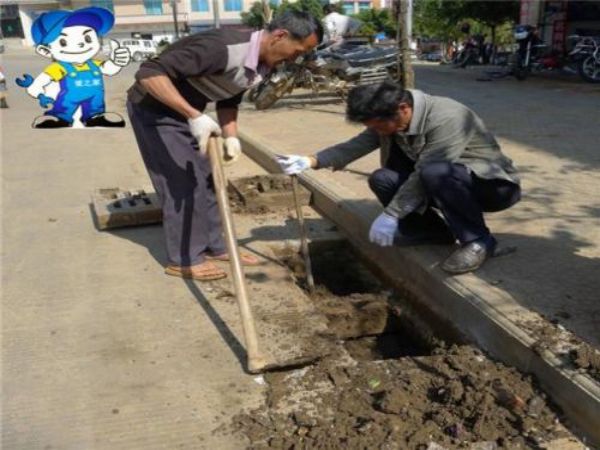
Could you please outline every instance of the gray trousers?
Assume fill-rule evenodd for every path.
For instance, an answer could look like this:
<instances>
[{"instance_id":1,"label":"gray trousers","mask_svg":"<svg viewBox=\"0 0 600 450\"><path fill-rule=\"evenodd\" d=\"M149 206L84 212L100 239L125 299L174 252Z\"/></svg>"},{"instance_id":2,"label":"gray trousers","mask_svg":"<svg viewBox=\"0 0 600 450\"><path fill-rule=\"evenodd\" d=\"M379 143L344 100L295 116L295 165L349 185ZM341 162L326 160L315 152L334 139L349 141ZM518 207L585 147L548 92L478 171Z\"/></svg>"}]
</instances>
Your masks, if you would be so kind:
<instances>
[{"instance_id":1,"label":"gray trousers","mask_svg":"<svg viewBox=\"0 0 600 450\"><path fill-rule=\"evenodd\" d=\"M200 155L196 139L191 135L187 122L175 115L160 114L128 102L127 107L131 122L142 157L153 185L160 199L163 215L163 223L169 265L190 266L203 262L206 255L219 255L226 252L218 206L215 194L209 158Z\"/></svg>"}]
</instances>

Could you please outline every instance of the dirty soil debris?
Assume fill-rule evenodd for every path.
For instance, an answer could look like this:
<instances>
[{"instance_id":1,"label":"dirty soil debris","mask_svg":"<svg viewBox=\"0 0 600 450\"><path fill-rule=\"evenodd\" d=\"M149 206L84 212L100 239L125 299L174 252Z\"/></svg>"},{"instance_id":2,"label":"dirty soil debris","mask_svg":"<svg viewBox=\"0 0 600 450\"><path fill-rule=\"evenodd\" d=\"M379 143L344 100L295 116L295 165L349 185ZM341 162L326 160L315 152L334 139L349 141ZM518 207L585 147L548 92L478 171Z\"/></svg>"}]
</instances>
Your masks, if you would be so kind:
<instances>
[{"instance_id":1,"label":"dirty soil debris","mask_svg":"<svg viewBox=\"0 0 600 450\"><path fill-rule=\"evenodd\" d=\"M235 214L248 214L259 215L266 214L270 212L273 212L272 209L265 205L253 205L249 206L245 204L244 200L239 196L239 194L230 187L228 189L228 197L231 211Z\"/></svg>"},{"instance_id":2,"label":"dirty soil debris","mask_svg":"<svg viewBox=\"0 0 600 450\"><path fill-rule=\"evenodd\" d=\"M248 414L242 414L234 417L234 427L249 437L251 449L352 449L505 448L509 449L542 448L550 441L572 436L560 423L558 412L550 407L545 395L535 387L530 378L513 369L492 361L470 346L454 346L449 349L437 349L432 355L373 361L326 359L313 366L296 371L267 374L268 396L266 405Z\"/></svg>"},{"instance_id":3,"label":"dirty soil debris","mask_svg":"<svg viewBox=\"0 0 600 450\"><path fill-rule=\"evenodd\" d=\"M570 355L573 362L577 367L586 370L590 375L598 381L600 381L600 351L582 342L578 347L570 351Z\"/></svg>"},{"instance_id":4,"label":"dirty soil debris","mask_svg":"<svg viewBox=\"0 0 600 450\"><path fill-rule=\"evenodd\" d=\"M520 322L519 325L528 331L535 339L533 349L540 354L547 350L553 352L558 356L563 359L566 367L570 366L575 369L587 374L596 380L600 382L600 351L592 346L584 342L555 320L547 320L539 319Z\"/></svg>"},{"instance_id":5,"label":"dirty soil debris","mask_svg":"<svg viewBox=\"0 0 600 450\"><path fill-rule=\"evenodd\" d=\"M314 281L317 286L317 291L311 295L317 306L322 298L334 296L346 296L354 294L381 293L384 288L381 284L361 262L348 243L342 239L338 241L312 241L309 245L309 251L311 258ZM300 287L307 290L304 258L297 250L291 247L277 249L276 253L281 262L289 268Z\"/></svg>"},{"instance_id":6,"label":"dirty soil debris","mask_svg":"<svg viewBox=\"0 0 600 450\"><path fill-rule=\"evenodd\" d=\"M234 416L231 426L249 439L249 449L400 449L439 450L459 448L474 450L517 449L541 449L558 438L578 442L561 422L561 415L530 377L487 357L479 350L470 346L421 345L420 336L412 337L390 315L386 307L388 294L360 266L340 263L339 248L315 248L315 279L320 286L313 298L316 308L327 317L329 330L335 342L333 351L313 365L299 369L265 374L267 397L265 404L258 409ZM302 261L292 251L279 255L302 286L304 274ZM348 253L341 259L347 263L357 259Z\"/></svg>"},{"instance_id":7,"label":"dirty soil debris","mask_svg":"<svg viewBox=\"0 0 600 450\"><path fill-rule=\"evenodd\" d=\"M294 199L291 179L288 175L272 174L258 176L234 178L229 179L228 187L230 195L230 201L236 204L237 209L233 212L244 213L262 213L272 211L276 211L288 207L293 207L294 203ZM299 200L301 205L305 206L309 204L310 197L310 193L305 187L299 187Z\"/></svg>"}]
</instances>

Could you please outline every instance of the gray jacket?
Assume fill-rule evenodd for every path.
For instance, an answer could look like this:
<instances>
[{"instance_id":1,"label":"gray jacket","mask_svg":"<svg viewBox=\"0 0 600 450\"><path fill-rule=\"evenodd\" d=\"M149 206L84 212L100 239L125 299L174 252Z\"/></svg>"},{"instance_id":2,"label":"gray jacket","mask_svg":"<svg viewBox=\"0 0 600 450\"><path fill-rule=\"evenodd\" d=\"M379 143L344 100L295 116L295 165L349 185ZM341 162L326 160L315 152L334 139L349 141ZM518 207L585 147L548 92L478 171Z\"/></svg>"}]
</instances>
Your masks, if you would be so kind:
<instances>
[{"instance_id":1,"label":"gray jacket","mask_svg":"<svg viewBox=\"0 0 600 450\"><path fill-rule=\"evenodd\" d=\"M380 147L381 165L385 167L389 157L393 142L411 159L415 162L415 170L397 192L384 211L390 215L401 218L414 211L422 213L427 207L428 201L419 177L420 169L429 163L447 161L462 164L479 177L486 179L503 179L519 184L519 179L512 161L503 154L495 138L486 128L482 120L471 110L464 105L448 98L428 95L418 90L411 90L414 100L413 115L408 131L398 133L392 136L381 136L368 128L352 139L320 151L316 156L320 167L330 167L337 170L375 150Z\"/></svg>"}]
</instances>

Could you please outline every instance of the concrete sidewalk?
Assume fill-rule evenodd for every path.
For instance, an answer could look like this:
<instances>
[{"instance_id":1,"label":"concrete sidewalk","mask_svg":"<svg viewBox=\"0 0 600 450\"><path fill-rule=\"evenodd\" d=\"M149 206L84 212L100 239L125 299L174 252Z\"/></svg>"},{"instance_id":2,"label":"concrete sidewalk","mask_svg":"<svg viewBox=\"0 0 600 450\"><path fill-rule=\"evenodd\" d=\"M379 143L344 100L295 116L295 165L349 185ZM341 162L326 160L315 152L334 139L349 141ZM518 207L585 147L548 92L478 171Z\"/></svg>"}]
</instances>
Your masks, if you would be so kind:
<instances>
[{"instance_id":1,"label":"concrete sidewalk","mask_svg":"<svg viewBox=\"0 0 600 450\"><path fill-rule=\"evenodd\" d=\"M2 155L2 354L2 449L238 449L246 446L245 438L229 433L214 433L215 429L229 423L233 415L263 403L263 387L244 371L243 337L237 307L231 298L217 299L219 283L200 284L163 275L165 261L162 227L154 226L99 232L95 229L89 207L91 193L98 187L140 187L149 183L131 129L63 130L33 130L29 123L42 111L13 81L25 72L36 74L44 65L42 58L25 52L3 58L9 81L9 110L0 110ZM132 66L115 79L107 80L107 109L124 114L123 93L136 69ZM237 169L244 171L261 170L248 162ZM230 290L229 281L221 285Z\"/></svg>"}]
</instances>

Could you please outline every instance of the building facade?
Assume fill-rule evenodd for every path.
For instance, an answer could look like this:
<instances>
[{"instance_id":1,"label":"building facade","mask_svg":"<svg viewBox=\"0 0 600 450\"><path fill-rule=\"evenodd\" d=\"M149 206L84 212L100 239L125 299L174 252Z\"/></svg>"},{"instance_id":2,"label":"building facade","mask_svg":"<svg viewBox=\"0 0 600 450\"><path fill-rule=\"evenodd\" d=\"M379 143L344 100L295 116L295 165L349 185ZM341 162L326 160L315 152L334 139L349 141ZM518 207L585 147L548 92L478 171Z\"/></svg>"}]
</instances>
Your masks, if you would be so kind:
<instances>
[{"instance_id":1,"label":"building facade","mask_svg":"<svg viewBox=\"0 0 600 450\"><path fill-rule=\"evenodd\" d=\"M164 39L172 41L175 35L175 16L180 35L215 27L215 4L217 8L217 19L222 27L241 27L241 12L248 10L254 0L175 0L176 16L174 13L173 0L15 0L2 2L2 28L6 37L22 37L25 45L33 45L30 31L33 21L44 12L56 9L75 9L92 6L102 7L111 10L115 16L115 25L109 36L118 39L136 37L148 38L157 41Z\"/></svg>"},{"instance_id":2,"label":"building facade","mask_svg":"<svg viewBox=\"0 0 600 450\"><path fill-rule=\"evenodd\" d=\"M22 37L25 45L32 45L30 30L34 20L45 11L56 9L75 9L92 6L102 7L113 11L115 18L115 25L109 36L118 39L122 39L134 37L151 39L158 42L164 39L172 41L175 35L175 16L180 35L184 35L215 27L215 20L223 27L245 28L241 22L241 12L249 10L255 0L0 0L2 11L2 27L5 36ZM341 0L346 14L355 14L361 11L385 6L390 0ZM271 3L279 4L282 0L271 0Z\"/></svg>"},{"instance_id":3,"label":"building facade","mask_svg":"<svg viewBox=\"0 0 600 450\"><path fill-rule=\"evenodd\" d=\"M147 38L157 41L164 39L171 40L175 33L174 21L175 17L172 2L160 0L71 0L71 9L77 9L90 6L102 7L111 10L115 16L115 24L110 34L110 38L121 39L135 37ZM187 21L187 13L184 2L180 0L176 6L176 15L179 30L184 32Z\"/></svg>"}]
</instances>

